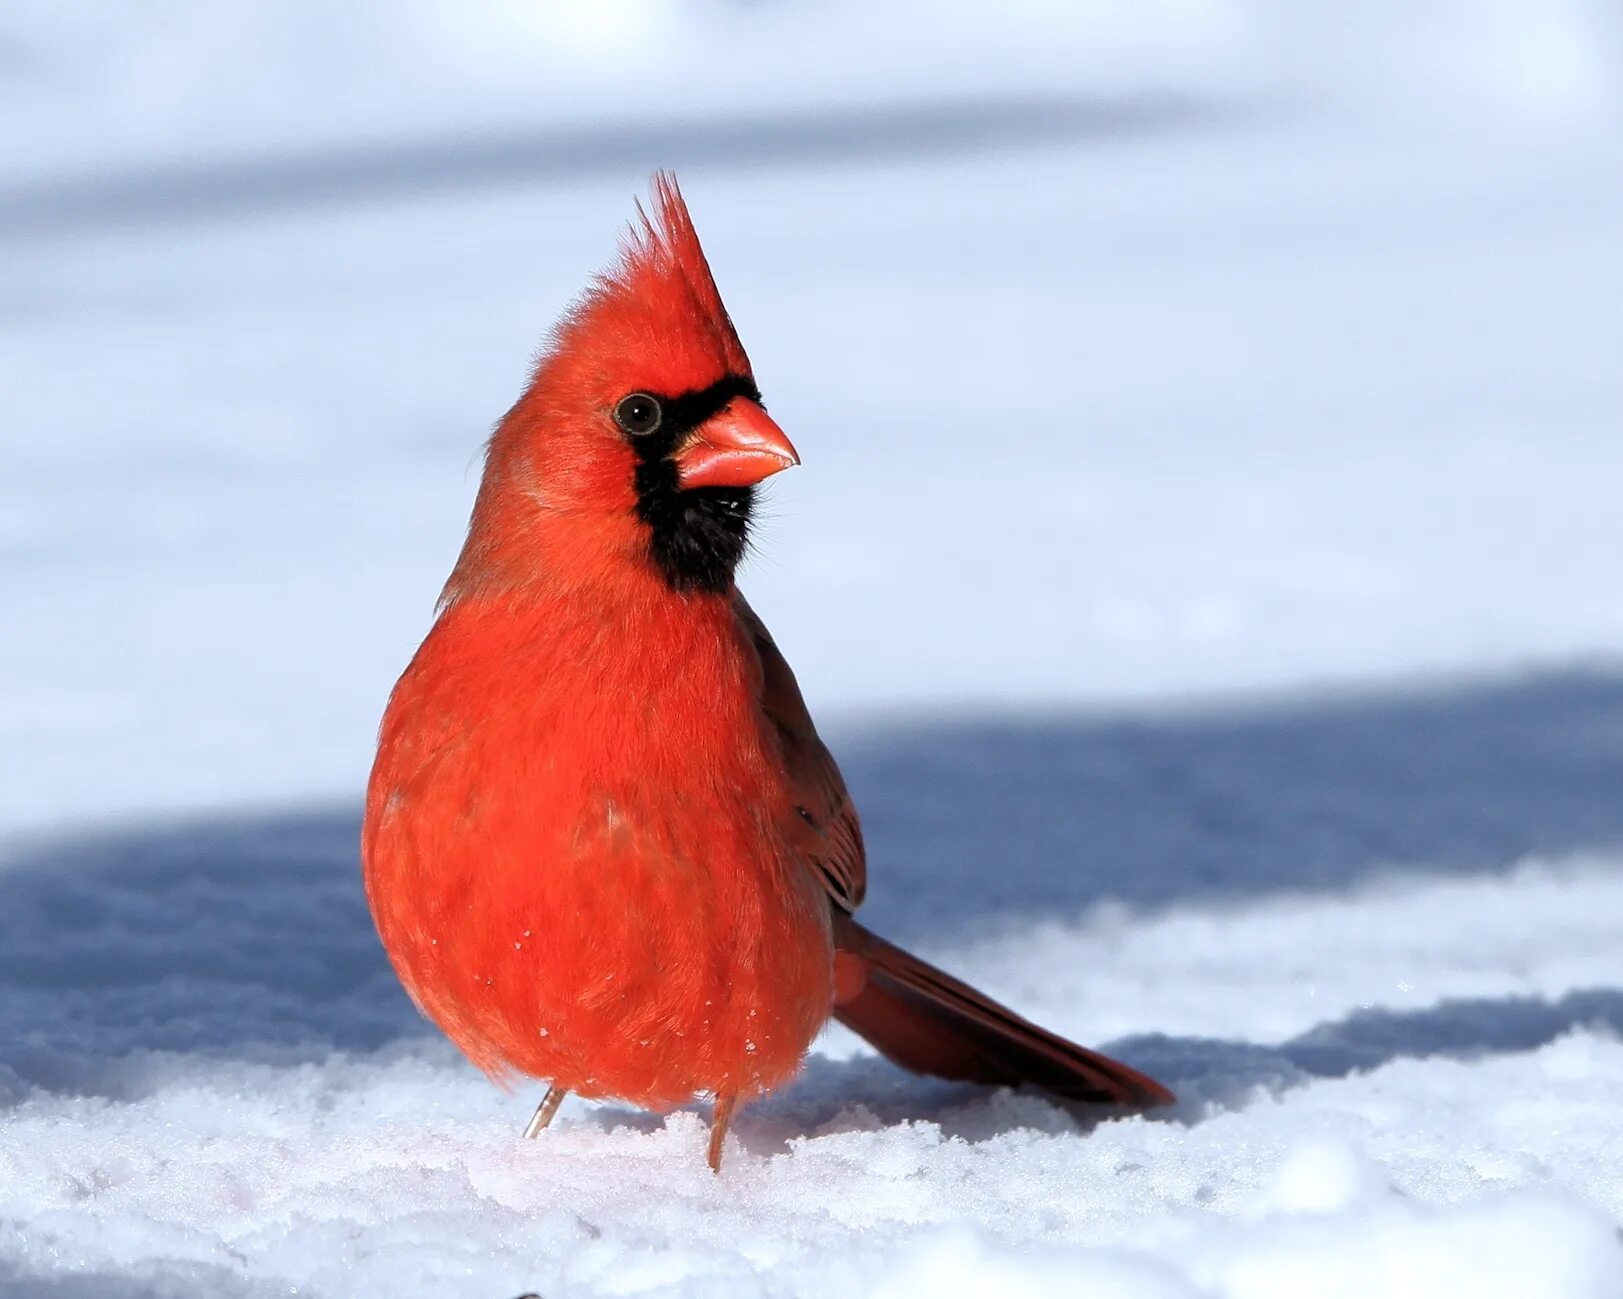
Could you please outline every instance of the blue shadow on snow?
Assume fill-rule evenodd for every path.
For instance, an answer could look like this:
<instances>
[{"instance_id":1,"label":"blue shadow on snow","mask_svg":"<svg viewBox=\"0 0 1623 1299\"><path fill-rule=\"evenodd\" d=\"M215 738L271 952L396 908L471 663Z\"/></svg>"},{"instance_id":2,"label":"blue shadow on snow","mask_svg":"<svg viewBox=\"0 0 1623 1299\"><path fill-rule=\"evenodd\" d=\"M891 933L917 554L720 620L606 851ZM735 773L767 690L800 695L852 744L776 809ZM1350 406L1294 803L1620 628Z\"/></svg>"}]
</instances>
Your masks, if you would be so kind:
<instances>
[{"instance_id":1,"label":"blue shadow on snow","mask_svg":"<svg viewBox=\"0 0 1623 1299\"><path fill-rule=\"evenodd\" d=\"M1392 866L1439 875L1492 875L1525 856L1607 848L1623 841L1623 673L1562 672L1485 685L1396 691L1186 714L891 720L836 745L866 820L874 881L864 918L888 935L929 948L983 926L1078 915L1107 900L1145 911L1179 902L1237 900L1286 890L1340 892ZM318 1060L334 1049L365 1051L430 1032L401 993L376 942L359 883L354 810L313 809L275 814L243 814L30 843L12 852L0 875L0 1101L36 1087L119 1097L142 1091L146 1050L275 1061ZM1525 1049L1581 1022L1623 1023L1620 993L1596 989L1552 1003L1452 1004L1406 1014L1371 1012L1276 1048L1151 1037L1120 1045L1130 1059L1201 1095L1219 1096L1256 1082L1346 1073L1395 1056ZM813 1069L839 1069L885 1113L900 1076L878 1061L813 1062ZM914 1114L928 1094L909 1080Z\"/></svg>"}]
</instances>

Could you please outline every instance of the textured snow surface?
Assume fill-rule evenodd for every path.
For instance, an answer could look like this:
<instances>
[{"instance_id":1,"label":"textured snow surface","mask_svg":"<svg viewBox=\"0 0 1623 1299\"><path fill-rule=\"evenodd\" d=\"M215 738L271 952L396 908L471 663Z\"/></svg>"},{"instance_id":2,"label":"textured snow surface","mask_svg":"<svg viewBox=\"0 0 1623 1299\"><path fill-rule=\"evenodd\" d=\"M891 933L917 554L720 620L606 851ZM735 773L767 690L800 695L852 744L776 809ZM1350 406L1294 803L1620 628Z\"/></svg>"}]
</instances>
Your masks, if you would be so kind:
<instances>
[{"instance_id":1,"label":"textured snow surface","mask_svg":"<svg viewBox=\"0 0 1623 1299\"><path fill-rule=\"evenodd\" d=\"M1572 0L1310 6L1276 3L561 3L546 5L175 3L156 10L18 0L0 13L0 826L0 1296L108 1296L1074 1296L1133 1299L1623 1297L1623 515L1622 216L1616 6ZM863 809L872 857L871 923L1047 1024L1156 1073L1181 1095L1170 1115L1127 1120L908 1077L833 1030L794 1087L741 1115L719 1180L703 1167L703 1108L661 1117L570 1100L540 1142L516 1138L538 1095L497 1091L415 1016L375 944L355 867L356 805L383 696L421 634L466 518L482 435L511 401L546 324L606 258L649 169L675 163L768 399L806 462L774 485L745 585L792 660Z\"/></svg>"},{"instance_id":2,"label":"textured snow surface","mask_svg":"<svg viewBox=\"0 0 1623 1299\"><path fill-rule=\"evenodd\" d=\"M1136 920L1112 911L1009 929L997 940L928 943L928 950L1062 1029L1100 1039L1166 1078L1183 1096L1167 1119L1091 1122L1040 1099L912 1080L838 1039L813 1058L801 1083L742 1116L720 1180L703 1166L706 1125L697 1111L659 1118L571 1101L537 1145L516 1138L535 1096L502 1095L417 1024L371 943L349 863L347 821L216 824L101 840L62 871L54 854L14 863L22 906L6 920L5 1020L21 1030L3 1050L8 1115L0 1155L0 1250L39 1293L72 1293L69 1277L125 1278L164 1293L748 1294L1073 1293L1091 1285L1130 1295L1618 1295L1623 992L1615 988L1623 885L1615 860L1354 885L1332 896L1285 892L1237 906L1175 907ZM244 876L266 882L258 897L238 898Z\"/></svg>"}]
</instances>

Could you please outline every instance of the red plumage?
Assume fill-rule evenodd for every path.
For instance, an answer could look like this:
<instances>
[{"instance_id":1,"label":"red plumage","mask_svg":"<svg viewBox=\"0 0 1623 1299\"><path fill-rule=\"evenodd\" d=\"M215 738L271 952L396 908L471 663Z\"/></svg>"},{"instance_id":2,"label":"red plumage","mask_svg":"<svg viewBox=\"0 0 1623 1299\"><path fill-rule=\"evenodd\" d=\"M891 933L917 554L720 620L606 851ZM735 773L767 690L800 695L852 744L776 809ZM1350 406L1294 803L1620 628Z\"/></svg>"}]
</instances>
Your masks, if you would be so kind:
<instances>
[{"instance_id":1,"label":"red plumage","mask_svg":"<svg viewBox=\"0 0 1623 1299\"><path fill-rule=\"evenodd\" d=\"M635 227L619 261L563 320L528 389L494 433L466 544L443 594L439 618L389 699L368 795L362 850L368 895L384 945L412 998L479 1067L496 1076L531 1075L566 1090L664 1109L708 1092L719 1099L714 1164L730 1106L791 1079L816 1033L834 1013L903 1065L953 1078L1040 1085L1059 1094L1142 1106L1171 1099L1162 1087L1122 1066L1051 1035L862 929L849 916L864 893L866 868L857 814L783 658L731 582L755 481L795 461L793 449L760 407L753 377L674 182L657 178L654 216Z\"/></svg>"}]
</instances>

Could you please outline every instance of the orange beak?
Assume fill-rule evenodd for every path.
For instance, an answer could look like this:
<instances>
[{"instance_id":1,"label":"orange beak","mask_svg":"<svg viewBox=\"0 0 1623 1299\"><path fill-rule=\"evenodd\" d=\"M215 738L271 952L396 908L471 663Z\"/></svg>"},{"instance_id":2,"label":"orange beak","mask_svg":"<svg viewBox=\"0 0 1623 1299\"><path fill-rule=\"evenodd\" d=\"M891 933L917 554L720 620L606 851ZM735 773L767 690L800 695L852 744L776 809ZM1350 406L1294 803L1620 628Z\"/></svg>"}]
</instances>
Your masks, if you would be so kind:
<instances>
[{"instance_id":1,"label":"orange beak","mask_svg":"<svg viewBox=\"0 0 1623 1299\"><path fill-rule=\"evenodd\" d=\"M779 471L800 464L798 455L785 434L757 403L737 396L727 407L700 426L692 443L675 456L679 489L751 486Z\"/></svg>"}]
</instances>

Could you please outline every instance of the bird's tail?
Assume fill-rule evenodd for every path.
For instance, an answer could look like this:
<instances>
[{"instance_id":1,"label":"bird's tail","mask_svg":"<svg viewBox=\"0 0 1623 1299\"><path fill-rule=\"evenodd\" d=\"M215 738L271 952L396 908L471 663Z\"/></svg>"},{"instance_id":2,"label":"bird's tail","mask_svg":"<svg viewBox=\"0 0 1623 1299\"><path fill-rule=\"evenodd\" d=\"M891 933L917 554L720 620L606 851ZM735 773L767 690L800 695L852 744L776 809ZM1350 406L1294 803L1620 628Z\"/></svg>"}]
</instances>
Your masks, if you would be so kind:
<instances>
[{"instance_id":1,"label":"bird's tail","mask_svg":"<svg viewBox=\"0 0 1623 1299\"><path fill-rule=\"evenodd\" d=\"M1048 1032L972 988L888 942L842 915L836 925L837 965L835 1017L899 1065L914 1071L948 1079L1007 1086L1032 1085L1064 1098L1138 1107L1172 1104L1174 1095L1159 1083L1121 1063Z\"/></svg>"}]
</instances>

